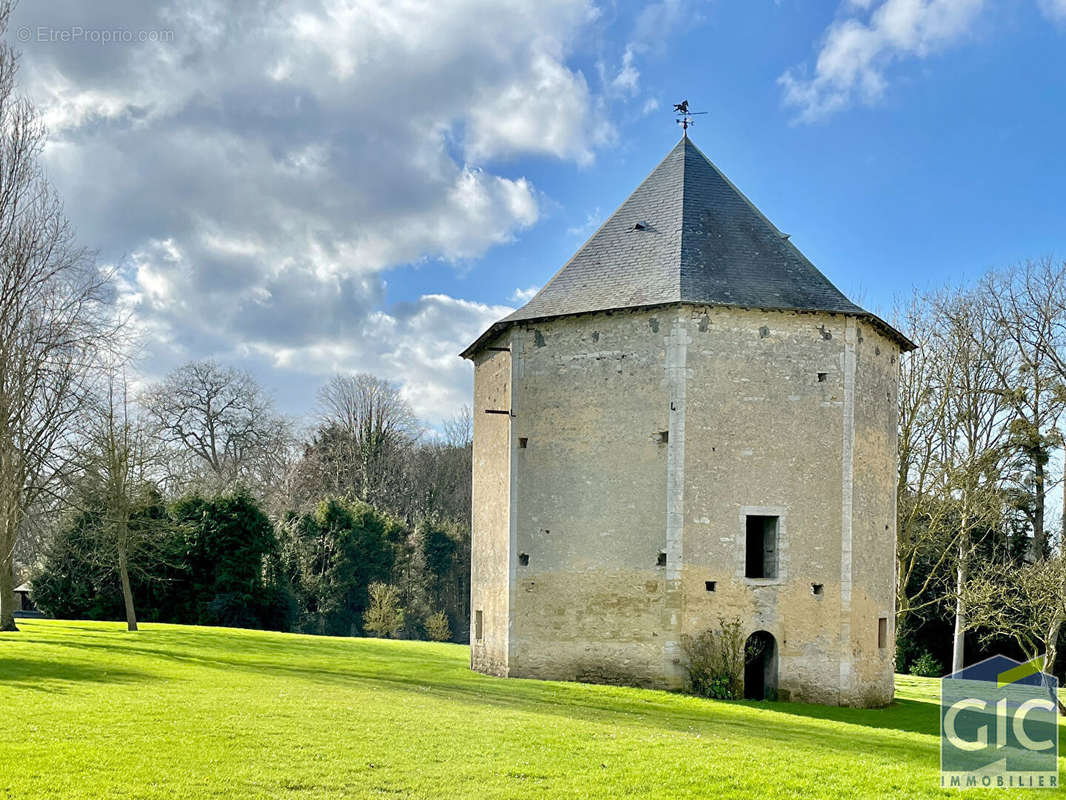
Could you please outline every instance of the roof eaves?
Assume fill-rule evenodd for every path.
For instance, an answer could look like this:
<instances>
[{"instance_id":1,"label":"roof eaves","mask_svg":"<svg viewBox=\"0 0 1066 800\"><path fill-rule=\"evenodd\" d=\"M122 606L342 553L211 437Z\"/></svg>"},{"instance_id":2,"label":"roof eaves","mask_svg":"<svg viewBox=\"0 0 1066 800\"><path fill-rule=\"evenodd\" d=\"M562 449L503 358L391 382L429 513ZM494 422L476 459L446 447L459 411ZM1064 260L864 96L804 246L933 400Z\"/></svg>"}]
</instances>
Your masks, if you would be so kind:
<instances>
[{"instance_id":1,"label":"roof eaves","mask_svg":"<svg viewBox=\"0 0 1066 800\"><path fill-rule=\"evenodd\" d=\"M903 353L917 349L917 345L897 329L876 315L857 306L855 311L845 310L829 310L788 307L753 306L736 304L695 302L683 300L637 306L622 306L560 314L549 314L541 316L517 319L505 318L495 323L467 348L459 354L461 358L470 359L479 352L488 341L514 325L539 322L566 317L576 317L599 313L613 313L676 306L698 306L760 310L765 311L816 314L838 314L866 320L875 326L884 334L898 343Z\"/></svg>"}]
</instances>

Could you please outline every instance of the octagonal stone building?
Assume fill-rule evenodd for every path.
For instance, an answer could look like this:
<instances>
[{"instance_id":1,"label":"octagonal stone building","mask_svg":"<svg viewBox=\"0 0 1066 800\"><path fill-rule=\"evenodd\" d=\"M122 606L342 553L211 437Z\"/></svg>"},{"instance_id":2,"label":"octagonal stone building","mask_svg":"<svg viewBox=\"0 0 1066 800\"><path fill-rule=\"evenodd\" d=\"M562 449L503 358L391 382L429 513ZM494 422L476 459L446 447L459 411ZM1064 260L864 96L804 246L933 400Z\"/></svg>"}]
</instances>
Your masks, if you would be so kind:
<instances>
[{"instance_id":1,"label":"octagonal stone building","mask_svg":"<svg viewBox=\"0 0 1066 800\"><path fill-rule=\"evenodd\" d=\"M685 136L577 253L524 307L493 325L462 354L475 364L474 418L471 661L473 669L495 675L681 688L686 680L680 637L719 627L721 619L740 619L745 636L761 645L745 669L745 695L852 705L881 705L893 697L896 422L900 352L913 347L901 333L844 297Z\"/></svg>"}]
</instances>

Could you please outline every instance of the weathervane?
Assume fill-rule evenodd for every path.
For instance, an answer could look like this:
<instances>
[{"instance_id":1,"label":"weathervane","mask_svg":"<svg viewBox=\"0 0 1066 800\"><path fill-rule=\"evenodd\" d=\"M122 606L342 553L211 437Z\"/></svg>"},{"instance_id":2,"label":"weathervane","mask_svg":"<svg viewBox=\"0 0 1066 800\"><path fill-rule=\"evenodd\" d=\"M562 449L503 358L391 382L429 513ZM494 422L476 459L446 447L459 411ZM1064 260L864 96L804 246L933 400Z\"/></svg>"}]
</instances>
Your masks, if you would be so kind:
<instances>
[{"instance_id":1,"label":"weathervane","mask_svg":"<svg viewBox=\"0 0 1066 800\"><path fill-rule=\"evenodd\" d=\"M707 112L694 112L689 110L688 100L683 100L682 102L673 106L675 113L682 115L675 120L683 129L683 136L687 139L687 130L689 126L695 124L691 116L709 113Z\"/></svg>"}]
</instances>

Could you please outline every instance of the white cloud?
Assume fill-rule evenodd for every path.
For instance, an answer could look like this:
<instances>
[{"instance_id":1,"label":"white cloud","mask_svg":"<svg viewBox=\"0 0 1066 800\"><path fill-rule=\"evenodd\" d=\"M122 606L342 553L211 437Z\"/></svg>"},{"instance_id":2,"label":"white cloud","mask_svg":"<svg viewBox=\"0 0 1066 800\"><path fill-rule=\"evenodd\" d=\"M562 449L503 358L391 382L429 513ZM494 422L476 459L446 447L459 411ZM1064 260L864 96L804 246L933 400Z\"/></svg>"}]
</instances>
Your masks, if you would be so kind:
<instances>
[{"instance_id":1,"label":"white cloud","mask_svg":"<svg viewBox=\"0 0 1066 800\"><path fill-rule=\"evenodd\" d=\"M591 161L594 148L611 140L614 134L613 127L601 121L598 126L591 125L589 113L595 104L583 76L572 72L552 58L540 54L529 64L529 69L511 83L495 86L478 97L469 113L470 128L467 144L468 155L475 160L526 153L539 153L564 158L572 158L584 163Z\"/></svg>"},{"instance_id":2,"label":"white cloud","mask_svg":"<svg viewBox=\"0 0 1066 800\"><path fill-rule=\"evenodd\" d=\"M574 54L600 13L590 0L406 0L279 0L237 5L220 0L126 1L86 5L78 0L18 5L12 28L173 30L173 40L97 47L36 40L23 45L21 83L44 113L52 135L45 157L83 242L120 267L120 302L145 337L146 367L159 373L188 358L250 359L279 391L310 397L314 390L292 376L315 380L330 369L378 371L405 384L421 413L439 418L469 399L461 389L470 372L456 354L486 326L511 309L429 294L408 306L387 304L385 277L391 267L431 259L459 262L477 258L537 222L542 199L528 177L493 163L494 159L533 155L587 163L614 134L604 102L574 63Z\"/></svg>"},{"instance_id":3,"label":"white cloud","mask_svg":"<svg viewBox=\"0 0 1066 800\"><path fill-rule=\"evenodd\" d=\"M161 359L154 355L144 367L155 377L183 361L209 353L223 360L263 366L258 371L267 386L284 399L306 400L330 374L368 371L399 382L418 414L432 424L449 416L470 398L472 369L457 355L491 324L515 310L512 306L478 303L441 294L424 295L412 303L400 303L387 310L373 309L371 299L359 306L362 297L376 295L379 285L352 285L350 277L318 282L305 273L282 273L273 282L214 297L199 288L201 277L172 242L154 242L133 255L120 277L120 304L135 332L162 352ZM353 301L342 336L334 334L335 318ZM534 287L514 291L514 302L522 303L538 290ZM232 337L231 331L248 331L243 337Z\"/></svg>"},{"instance_id":4,"label":"white cloud","mask_svg":"<svg viewBox=\"0 0 1066 800\"><path fill-rule=\"evenodd\" d=\"M635 45L631 42L624 51L621 68L611 83L611 87L618 92L631 95L636 93L639 87L640 72L635 65Z\"/></svg>"},{"instance_id":5,"label":"white cloud","mask_svg":"<svg viewBox=\"0 0 1066 800\"><path fill-rule=\"evenodd\" d=\"M512 293L509 299L512 302L518 304L524 304L533 298L541 288L538 286L531 286L524 289L516 288Z\"/></svg>"},{"instance_id":6,"label":"white cloud","mask_svg":"<svg viewBox=\"0 0 1066 800\"><path fill-rule=\"evenodd\" d=\"M696 18L696 13L690 13L690 4L684 0L660 0L644 6L634 22L633 29L622 54L621 62L613 76L605 80L608 92L616 96L631 98L639 95L641 74L638 64L638 58L650 56L664 56L672 34L686 18ZM649 113L648 101L645 101L643 114ZM601 73L607 70L601 64Z\"/></svg>"},{"instance_id":7,"label":"white cloud","mask_svg":"<svg viewBox=\"0 0 1066 800\"><path fill-rule=\"evenodd\" d=\"M343 340L318 341L299 347L259 348L258 355L269 360L275 368L309 375L313 383L335 372L370 371L401 382L404 393L420 417L435 423L447 417L462 405L469 403L472 390L472 369L457 355L490 325L513 311L509 306L481 304L437 294L423 296L413 305L392 313L376 312L367 316L359 330Z\"/></svg>"},{"instance_id":8,"label":"white cloud","mask_svg":"<svg viewBox=\"0 0 1066 800\"><path fill-rule=\"evenodd\" d=\"M892 63L906 57L924 58L955 43L968 33L983 7L983 0L885 0L875 6L873 0L847 0L845 15L828 28L812 75L804 68L791 68L779 78L786 104L799 109L799 120L810 122L822 118L856 101L871 103L881 98L887 85L886 71Z\"/></svg>"}]
</instances>

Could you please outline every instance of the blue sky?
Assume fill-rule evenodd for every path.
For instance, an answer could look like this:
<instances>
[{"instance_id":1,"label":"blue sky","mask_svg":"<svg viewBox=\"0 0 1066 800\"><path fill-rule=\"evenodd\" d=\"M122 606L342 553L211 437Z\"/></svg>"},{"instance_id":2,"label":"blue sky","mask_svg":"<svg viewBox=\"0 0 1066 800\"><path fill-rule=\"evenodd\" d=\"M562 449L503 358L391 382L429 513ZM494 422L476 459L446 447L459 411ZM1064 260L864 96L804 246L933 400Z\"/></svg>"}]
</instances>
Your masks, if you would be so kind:
<instances>
[{"instance_id":1,"label":"blue sky","mask_svg":"<svg viewBox=\"0 0 1066 800\"><path fill-rule=\"evenodd\" d=\"M617 142L586 168L537 160L502 165L502 171L526 176L560 205L513 243L490 252L465 275L433 267L433 277L440 287L485 302L501 302L515 285L542 285L584 239L565 230L610 213L679 138L667 104L685 98L708 112L691 132L693 140L843 291L887 312L897 295L973 277L986 269L1044 255L1066 255L1066 25L1051 24L1035 3L1011 3L989 8L957 44L923 58L904 58L886 70L888 85L878 102L857 102L813 122L797 122L796 110L784 105L778 77L791 66L812 63L827 26L839 17L837 3L720 3L706 9L706 20L672 36L669 52L642 65L642 83L661 104L659 112L627 119L623 106ZM430 270L404 272L398 292L418 285Z\"/></svg>"},{"instance_id":2,"label":"blue sky","mask_svg":"<svg viewBox=\"0 0 1066 800\"><path fill-rule=\"evenodd\" d=\"M23 89L41 107L53 135L45 161L84 243L120 272L119 296L142 338L141 374L147 381L186 360L211 357L253 371L289 414L308 413L317 388L333 371L369 371L400 382L417 410L431 425L469 398L470 369L455 356L483 327L522 301L516 291L541 286L669 150L680 135L669 106L683 98L706 113L691 132L694 142L852 299L887 315L894 297L1030 258L1066 256L1066 0L795 0L692 3L672 0L632 7L580 0L347 3L328 0L277 0L254 10L203 0L175 3L21 4L9 32L23 50ZM130 41L92 41L93 30L127 35Z\"/></svg>"}]
</instances>

